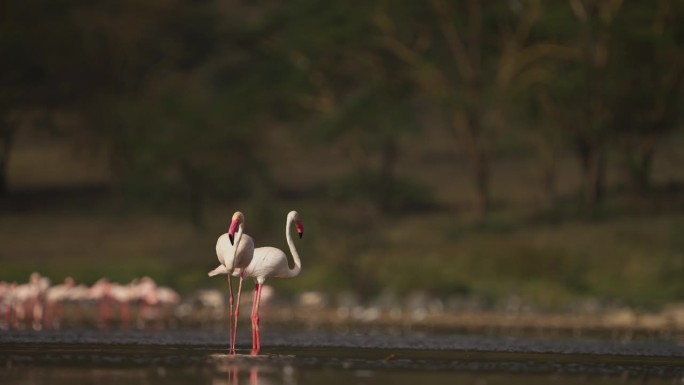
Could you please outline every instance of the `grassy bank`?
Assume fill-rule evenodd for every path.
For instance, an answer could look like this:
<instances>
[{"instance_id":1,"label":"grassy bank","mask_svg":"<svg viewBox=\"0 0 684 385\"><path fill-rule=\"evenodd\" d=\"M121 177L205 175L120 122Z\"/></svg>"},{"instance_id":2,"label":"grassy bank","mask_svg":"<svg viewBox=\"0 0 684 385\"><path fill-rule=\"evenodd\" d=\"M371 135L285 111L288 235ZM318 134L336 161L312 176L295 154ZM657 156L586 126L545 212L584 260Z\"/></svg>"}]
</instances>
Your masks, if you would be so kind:
<instances>
[{"instance_id":1,"label":"grassy bank","mask_svg":"<svg viewBox=\"0 0 684 385\"><path fill-rule=\"evenodd\" d=\"M267 210L248 204L237 205L247 213L247 228L260 245L274 245L286 249L283 234L284 215L290 207L297 207L305 217L306 235L299 243L305 269L298 279L276 283L276 287L289 292L316 289L327 291L351 290L371 297L387 289L403 294L415 289L423 289L440 296L475 296L492 306L502 299L517 296L542 307L559 307L589 298L640 306L656 306L684 298L684 244L682 237L684 218L683 214L641 216L621 215L600 219L579 219L562 221L532 220L525 224L494 218L482 224L456 220L453 211L443 211L386 217L366 206L313 204L309 202L284 202ZM88 284L103 276L122 283L144 274L185 291L201 287L223 287L224 279L208 279L205 274L217 264L213 248L216 237L226 230L233 207L217 206L212 208L205 227L197 228L184 219L144 213L106 215L101 212L71 210L67 213L37 212L0 215L0 280L25 281L31 271L39 271L58 281L68 274Z\"/></svg>"}]
</instances>

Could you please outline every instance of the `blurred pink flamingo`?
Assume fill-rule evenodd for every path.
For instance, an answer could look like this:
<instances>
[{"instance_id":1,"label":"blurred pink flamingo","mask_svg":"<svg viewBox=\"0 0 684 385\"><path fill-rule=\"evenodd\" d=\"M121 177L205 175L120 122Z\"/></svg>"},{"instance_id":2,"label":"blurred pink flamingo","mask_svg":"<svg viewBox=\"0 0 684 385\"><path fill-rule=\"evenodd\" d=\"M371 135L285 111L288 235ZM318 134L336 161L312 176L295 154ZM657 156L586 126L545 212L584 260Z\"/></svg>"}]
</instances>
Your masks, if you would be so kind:
<instances>
[{"instance_id":1,"label":"blurred pink flamingo","mask_svg":"<svg viewBox=\"0 0 684 385\"><path fill-rule=\"evenodd\" d=\"M64 304L69 298L71 289L74 287L75 283L74 279L68 275L62 284L54 285L48 288L45 293L45 303L44 326L49 329L52 328L58 329L60 328L63 316L63 308Z\"/></svg>"}]
</instances>

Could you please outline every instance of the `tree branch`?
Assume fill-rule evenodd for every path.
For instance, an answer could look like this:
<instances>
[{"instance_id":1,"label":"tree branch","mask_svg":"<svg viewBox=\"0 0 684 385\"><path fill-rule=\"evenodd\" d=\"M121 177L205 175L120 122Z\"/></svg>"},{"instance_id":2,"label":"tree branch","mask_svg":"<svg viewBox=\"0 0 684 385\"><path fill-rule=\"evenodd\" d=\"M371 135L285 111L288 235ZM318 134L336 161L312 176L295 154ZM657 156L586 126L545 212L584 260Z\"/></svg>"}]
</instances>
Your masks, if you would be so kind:
<instances>
[{"instance_id":1,"label":"tree branch","mask_svg":"<svg viewBox=\"0 0 684 385\"><path fill-rule=\"evenodd\" d=\"M461 38L451 21L449 17L452 13L445 1L441 0L426 0L432 11L439 23L440 28L447 42L447 45L455 61L461 77L466 80L472 80L474 77L474 68L468 55L468 51Z\"/></svg>"}]
</instances>

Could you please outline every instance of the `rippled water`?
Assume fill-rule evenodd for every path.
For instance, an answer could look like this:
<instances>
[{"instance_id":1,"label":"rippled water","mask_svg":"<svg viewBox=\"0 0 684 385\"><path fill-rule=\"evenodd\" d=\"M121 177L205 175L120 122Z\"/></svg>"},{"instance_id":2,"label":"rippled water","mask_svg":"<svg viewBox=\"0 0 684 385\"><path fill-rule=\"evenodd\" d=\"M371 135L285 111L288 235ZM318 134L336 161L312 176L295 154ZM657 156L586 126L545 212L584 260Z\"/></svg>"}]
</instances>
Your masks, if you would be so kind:
<instances>
[{"instance_id":1,"label":"rippled water","mask_svg":"<svg viewBox=\"0 0 684 385\"><path fill-rule=\"evenodd\" d=\"M27 384L178 384L383 384L457 383L474 384L596 384L617 383L684 384L684 346L678 341L646 341L625 343L596 340L536 340L532 339L440 334L396 334L376 332L339 333L314 331L264 333L262 340L264 347L263 356L253 357L243 354L231 356L224 353L228 333L207 331L121 332L74 331L56 332L0 332L0 385ZM249 347L249 339L242 338L238 340L238 347Z\"/></svg>"}]
</instances>

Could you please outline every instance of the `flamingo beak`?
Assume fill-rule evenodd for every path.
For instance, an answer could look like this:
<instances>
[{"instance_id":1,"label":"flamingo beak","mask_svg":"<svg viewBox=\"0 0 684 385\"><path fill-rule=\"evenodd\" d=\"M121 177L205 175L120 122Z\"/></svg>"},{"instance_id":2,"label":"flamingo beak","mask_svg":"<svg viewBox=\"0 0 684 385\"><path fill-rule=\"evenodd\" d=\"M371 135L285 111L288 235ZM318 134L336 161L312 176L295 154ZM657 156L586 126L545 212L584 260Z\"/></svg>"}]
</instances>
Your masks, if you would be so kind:
<instances>
[{"instance_id":1,"label":"flamingo beak","mask_svg":"<svg viewBox=\"0 0 684 385\"><path fill-rule=\"evenodd\" d=\"M296 223L295 224L300 240L302 238L304 233L304 229L303 224L302 224L298 222Z\"/></svg>"},{"instance_id":2,"label":"flamingo beak","mask_svg":"<svg viewBox=\"0 0 684 385\"><path fill-rule=\"evenodd\" d=\"M229 239L232 246L234 243L234 235L239 225L239 221L237 220L233 220L231 223L231 224L228 231Z\"/></svg>"}]
</instances>

